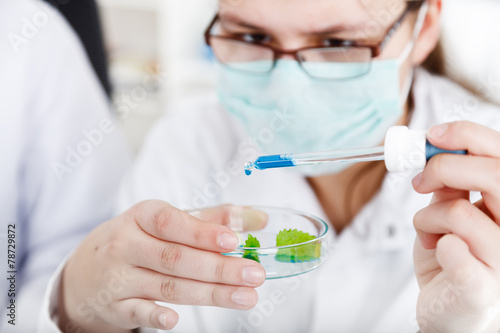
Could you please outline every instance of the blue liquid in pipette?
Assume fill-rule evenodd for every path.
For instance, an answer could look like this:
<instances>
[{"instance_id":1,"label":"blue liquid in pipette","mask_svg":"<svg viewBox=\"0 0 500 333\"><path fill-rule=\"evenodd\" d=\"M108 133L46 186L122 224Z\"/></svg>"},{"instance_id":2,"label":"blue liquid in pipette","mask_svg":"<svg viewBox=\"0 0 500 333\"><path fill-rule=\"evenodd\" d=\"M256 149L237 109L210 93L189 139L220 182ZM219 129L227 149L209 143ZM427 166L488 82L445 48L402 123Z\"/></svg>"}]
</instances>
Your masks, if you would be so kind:
<instances>
[{"instance_id":1,"label":"blue liquid in pipette","mask_svg":"<svg viewBox=\"0 0 500 333\"><path fill-rule=\"evenodd\" d=\"M252 173L253 169L260 170L264 170L268 169L277 168L294 167L301 163L300 157L297 161L292 154L282 154L284 155L279 155L263 156L259 157L254 163L248 163L245 167L245 174L249 177ZM467 155L469 153L465 150L453 151L440 149L434 146L429 142L427 140L426 147L426 158L428 162L434 155L446 153ZM339 162L346 162L344 161L336 161Z\"/></svg>"},{"instance_id":2,"label":"blue liquid in pipette","mask_svg":"<svg viewBox=\"0 0 500 333\"><path fill-rule=\"evenodd\" d=\"M254 163L246 166L245 169L245 174L249 177L252 173L252 169L263 170L273 168L277 168L292 167L296 166L291 155L273 155L269 156L262 156L257 159Z\"/></svg>"}]
</instances>

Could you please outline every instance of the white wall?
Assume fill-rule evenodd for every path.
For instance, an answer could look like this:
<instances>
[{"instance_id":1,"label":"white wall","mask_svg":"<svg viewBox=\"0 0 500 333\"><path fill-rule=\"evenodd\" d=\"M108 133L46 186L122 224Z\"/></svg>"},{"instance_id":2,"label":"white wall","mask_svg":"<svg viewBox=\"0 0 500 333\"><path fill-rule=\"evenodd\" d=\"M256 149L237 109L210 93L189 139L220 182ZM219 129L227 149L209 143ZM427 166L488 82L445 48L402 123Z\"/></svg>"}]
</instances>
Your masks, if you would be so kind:
<instances>
[{"instance_id":1,"label":"white wall","mask_svg":"<svg viewBox=\"0 0 500 333\"><path fill-rule=\"evenodd\" d=\"M484 85L484 81L498 82L495 92L495 84L490 85L490 97L500 103L500 0L445 0L443 12L443 36L448 56L448 61L453 73L463 77L472 82L474 88L479 89Z\"/></svg>"},{"instance_id":2,"label":"white wall","mask_svg":"<svg viewBox=\"0 0 500 333\"><path fill-rule=\"evenodd\" d=\"M203 41L203 32L217 9L215 0L97 0L100 6L107 48L111 63L111 76L115 90L115 108L120 111L127 136L134 151L138 151L145 135L155 121L167 110L172 108L179 102L212 89L215 83L213 64L206 57L207 50ZM156 89L144 84L145 81L158 83Z\"/></svg>"}]
</instances>

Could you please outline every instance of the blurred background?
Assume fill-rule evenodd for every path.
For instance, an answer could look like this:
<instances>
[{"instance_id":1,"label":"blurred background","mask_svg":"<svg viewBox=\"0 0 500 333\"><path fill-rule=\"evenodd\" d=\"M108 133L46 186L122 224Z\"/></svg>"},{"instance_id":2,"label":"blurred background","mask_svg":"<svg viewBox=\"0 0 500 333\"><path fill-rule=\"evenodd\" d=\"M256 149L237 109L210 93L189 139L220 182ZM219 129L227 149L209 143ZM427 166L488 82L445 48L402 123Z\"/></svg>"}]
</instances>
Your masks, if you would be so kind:
<instances>
[{"instance_id":1,"label":"blurred background","mask_svg":"<svg viewBox=\"0 0 500 333\"><path fill-rule=\"evenodd\" d=\"M138 151L148 130L159 117L173 108L180 102L212 91L216 81L215 67L202 35L217 10L217 0L98 0L106 45L110 63L111 78L114 89L113 100L115 109L123 122L127 137L134 151ZM488 97L500 102L500 79L500 22L497 17L500 12L500 0L445 0L443 17L444 45L448 56L449 70L456 78L468 80L474 89L481 89L489 79L496 83L496 91L491 90ZM495 88L490 82L489 86Z\"/></svg>"}]
</instances>

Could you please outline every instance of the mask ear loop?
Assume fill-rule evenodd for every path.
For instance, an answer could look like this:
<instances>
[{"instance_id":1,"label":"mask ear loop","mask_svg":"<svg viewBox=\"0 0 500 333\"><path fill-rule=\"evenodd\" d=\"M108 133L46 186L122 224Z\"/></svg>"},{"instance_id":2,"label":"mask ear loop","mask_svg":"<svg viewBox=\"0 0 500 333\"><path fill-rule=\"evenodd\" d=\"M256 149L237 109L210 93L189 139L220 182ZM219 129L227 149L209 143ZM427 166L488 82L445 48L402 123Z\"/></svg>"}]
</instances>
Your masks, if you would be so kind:
<instances>
[{"instance_id":1,"label":"mask ear loop","mask_svg":"<svg viewBox=\"0 0 500 333\"><path fill-rule=\"evenodd\" d=\"M425 1L420 10L418 16L416 24L410 42L408 43L400 57L398 58L398 62L399 68L405 62L410 55L421 32L423 28L428 11L429 5L427 1ZM412 65L412 68L410 74L406 79L402 89L403 93L401 96L401 107L405 107L404 106L409 96L413 82L415 73L415 69Z\"/></svg>"}]
</instances>

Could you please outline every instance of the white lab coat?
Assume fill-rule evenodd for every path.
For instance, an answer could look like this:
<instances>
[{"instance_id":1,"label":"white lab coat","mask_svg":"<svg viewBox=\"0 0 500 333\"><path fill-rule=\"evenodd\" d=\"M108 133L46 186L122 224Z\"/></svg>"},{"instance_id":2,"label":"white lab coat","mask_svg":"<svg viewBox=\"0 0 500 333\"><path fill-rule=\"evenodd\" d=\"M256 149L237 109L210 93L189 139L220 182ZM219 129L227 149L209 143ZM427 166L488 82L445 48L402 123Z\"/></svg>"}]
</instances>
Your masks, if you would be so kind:
<instances>
[{"instance_id":1,"label":"white lab coat","mask_svg":"<svg viewBox=\"0 0 500 333\"><path fill-rule=\"evenodd\" d=\"M412 224L413 215L429 203L430 195L418 195L411 187L412 174L396 175L387 175L379 193L365 206L348 229L334 238L329 260L319 270L298 277L269 281L258 289L260 299L256 309L244 312L215 308L168 305L180 313L180 322L173 332L180 333L210 332L217 333L283 332L398 333L415 333L418 329L415 318L415 312L418 288L414 275L412 253L415 234ZM253 159L257 153L248 140L238 122L222 109L215 98L197 100L160 121L150 135L130 176L126 178L119 199L119 211L125 210L133 204L146 199L161 199L183 209L229 203L247 205L262 205L292 208L327 218L312 190L304 178L287 170L257 172L251 177L245 177L242 167L244 162ZM500 110L485 103L481 103L467 92L445 79L434 77L422 70L417 71L413 92L416 104L410 127L414 129L428 129L431 125L460 119L471 120L500 129ZM48 296L55 300L58 292L55 288Z\"/></svg>"},{"instance_id":2,"label":"white lab coat","mask_svg":"<svg viewBox=\"0 0 500 333\"><path fill-rule=\"evenodd\" d=\"M199 332L228 333L273 332L410 333L418 330L415 318L416 302L419 290L414 275L412 253L415 234L412 223L413 215L429 203L431 195L419 195L413 189L411 183L414 172L410 174L387 174L380 192L362 210L349 228L335 238L329 260L319 269L310 274L288 279L268 281L259 289L260 302L255 309L244 312L215 308L196 308L185 306L171 306L180 313L180 321L174 332ZM255 173L250 177L245 176L242 169L244 162L255 158L256 151L252 148L239 123L213 99L198 101L159 122L151 134L136 164L132 175L126 180L120 199L122 209L144 199L161 199L181 208L194 208L229 203L245 205L263 205L291 208L326 217L315 195L305 179L289 170L277 170ZM410 125L411 129L426 129L435 124L458 120L470 120L500 129L500 110L482 102L458 86L445 79L432 76L420 68L416 74L414 89L415 109Z\"/></svg>"},{"instance_id":3,"label":"white lab coat","mask_svg":"<svg viewBox=\"0 0 500 333\"><path fill-rule=\"evenodd\" d=\"M70 251L77 246L88 231L111 216L112 206L121 178L130 160L126 145L110 111L110 105L101 88L79 41L69 25L46 2L27 0L0 0L0 156L1 162L0 185L0 265L2 274L0 280L0 332L35 332L45 289L51 276ZM7 295L7 271L16 270L16 326L7 323L6 304L11 299ZM7 266L7 229L9 224L15 224L15 270Z\"/></svg>"}]
</instances>

